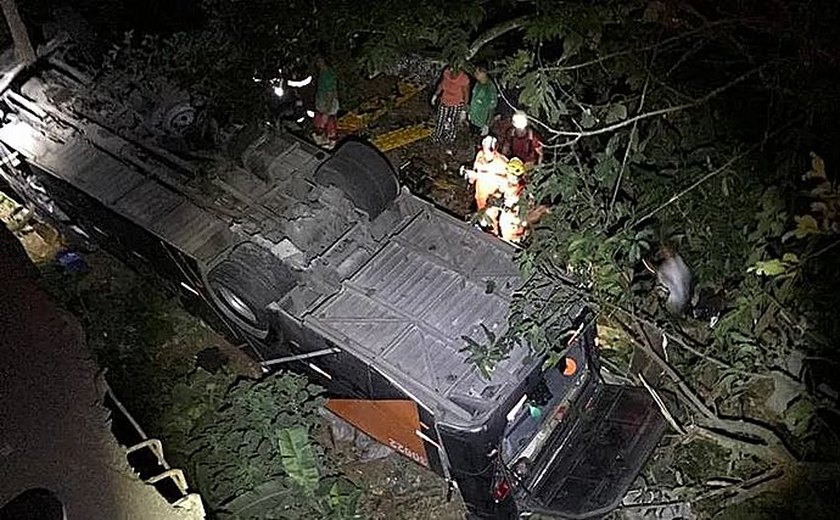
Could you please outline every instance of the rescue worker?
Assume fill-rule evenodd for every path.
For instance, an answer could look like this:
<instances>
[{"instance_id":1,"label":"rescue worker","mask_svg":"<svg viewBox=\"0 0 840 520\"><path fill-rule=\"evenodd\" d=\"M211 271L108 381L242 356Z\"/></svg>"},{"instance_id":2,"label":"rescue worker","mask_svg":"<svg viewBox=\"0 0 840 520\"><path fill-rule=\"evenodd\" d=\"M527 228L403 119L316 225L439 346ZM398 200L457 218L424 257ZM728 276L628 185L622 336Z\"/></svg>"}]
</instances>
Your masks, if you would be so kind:
<instances>
[{"instance_id":1,"label":"rescue worker","mask_svg":"<svg viewBox=\"0 0 840 520\"><path fill-rule=\"evenodd\" d=\"M471 184L475 184L475 198L477 210L482 211L487 207L488 199L494 194L500 191L500 187L506 180L506 171L508 159L496 150L497 140L494 136L486 136L482 141L482 146L476 155L472 170L466 170L466 178Z\"/></svg>"},{"instance_id":2,"label":"rescue worker","mask_svg":"<svg viewBox=\"0 0 840 520\"><path fill-rule=\"evenodd\" d=\"M514 157L508 162L506 170L506 182L501 185L502 204L498 218L497 234L502 238L511 242L519 242L524 235L526 224L520 217L519 201L524 188L523 177L525 173L525 165L521 159Z\"/></svg>"},{"instance_id":3,"label":"rescue worker","mask_svg":"<svg viewBox=\"0 0 840 520\"><path fill-rule=\"evenodd\" d=\"M486 70L480 67L475 70L474 74L476 81L472 93L469 109L469 121L474 127L478 128L482 137L489 134L489 126L492 120L498 100L498 93L495 85L488 77Z\"/></svg>"},{"instance_id":4,"label":"rescue worker","mask_svg":"<svg viewBox=\"0 0 840 520\"><path fill-rule=\"evenodd\" d=\"M541 138L537 132L528 126L528 120L526 114L518 110L511 118L512 126L504 134L502 140L501 149L502 153L509 157L516 157L522 160L525 165L526 169L530 169L541 164L543 157L542 143Z\"/></svg>"},{"instance_id":5,"label":"rescue worker","mask_svg":"<svg viewBox=\"0 0 840 520\"><path fill-rule=\"evenodd\" d=\"M525 186L526 166L520 159L515 157L509 160L506 171L507 175L503 188L496 229L497 235L510 242L517 243L521 241L529 228L537 224L543 217L552 212L547 205L540 205L533 207L532 200L527 201L528 208L523 217L523 209L520 202Z\"/></svg>"}]
</instances>

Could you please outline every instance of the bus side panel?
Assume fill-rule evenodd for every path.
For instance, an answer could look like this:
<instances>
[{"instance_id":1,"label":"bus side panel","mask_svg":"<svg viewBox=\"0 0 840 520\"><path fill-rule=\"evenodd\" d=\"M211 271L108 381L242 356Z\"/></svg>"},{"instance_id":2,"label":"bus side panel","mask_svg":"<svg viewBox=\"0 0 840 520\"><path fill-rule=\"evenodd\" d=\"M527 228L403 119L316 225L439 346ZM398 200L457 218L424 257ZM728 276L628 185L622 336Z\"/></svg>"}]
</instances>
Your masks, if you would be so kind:
<instances>
[{"instance_id":1,"label":"bus side panel","mask_svg":"<svg viewBox=\"0 0 840 520\"><path fill-rule=\"evenodd\" d=\"M291 363L290 368L305 374L313 381L326 389L328 398L326 408L369 436L416 462L443 475L440 453L434 444L438 443L431 414L370 367L367 362L342 349L284 313L277 313L272 324L281 330L292 355L305 354L332 348L339 351ZM266 346L271 350L277 350L278 346ZM418 433L422 433L430 442L422 438Z\"/></svg>"},{"instance_id":2,"label":"bus side panel","mask_svg":"<svg viewBox=\"0 0 840 520\"><path fill-rule=\"evenodd\" d=\"M155 274L169 282L178 293L190 297L197 297L199 289L194 278L186 274L184 268L172 253L175 249L141 226L137 225L65 181L57 178L31 164L31 170L47 190L50 195L75 222L89 235L95 243L133 267L152 270Z\"/></svg>"},{"instance_id":3,"label":"bus side panel","mask_svg":"<svg viewBox=\"0 0 840 520\"><path fill-rule=\"evenodd\" d=\"M327 388L328 401L325 407L366 434L410 459L443 476L444 473L434 419L431 413L397 388L364 361L344 349L339 352L295 362L294 369L305 373L314 382ZM293 338L308 341L305 345L293 344L293 354L300 354L337 346L303 327L291 327L283 332Z\"/></svg>"},{"instance_id":4,"label":"bus side panel","mask_svg":"<svg viewBox=\"0 0 840 520\"><path fill-rule=\"evenodd\" d=\"M201 280L199 262L141 226L126 218L62 179L58 178L36 166L27 164L23 167L36 176L50 196L70 218L72 223L78 226L90 237L90 241L121 260L141 273L152 274L179 296L182 304L193 314L199 316L220 333L227 336L238 344L245 336L240 331L221 316L209 298Z\"/></svg>"}]
</instances>

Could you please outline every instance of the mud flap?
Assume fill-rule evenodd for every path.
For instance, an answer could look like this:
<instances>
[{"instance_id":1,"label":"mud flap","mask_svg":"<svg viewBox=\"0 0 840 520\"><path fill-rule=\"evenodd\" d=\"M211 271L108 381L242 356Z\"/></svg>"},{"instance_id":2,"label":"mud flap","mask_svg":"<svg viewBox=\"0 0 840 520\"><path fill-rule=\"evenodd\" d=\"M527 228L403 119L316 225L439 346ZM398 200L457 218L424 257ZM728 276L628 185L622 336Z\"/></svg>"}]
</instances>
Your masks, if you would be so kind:
<instances>
[{"instance_id":1,"label":"mud flap","mask_svg":"<svg viewBox=\"0 0 840 520\"><path fill-rule=\"evenodd\" d=\"M645 390L633 387L601 385L587 401L581 414L570 427L555 432L533 468L527 492L520 494L520 509L546 513L573 519L600 517L618 506L665 431L666 424L655 404Z\"/></svg>"}]
</instances>

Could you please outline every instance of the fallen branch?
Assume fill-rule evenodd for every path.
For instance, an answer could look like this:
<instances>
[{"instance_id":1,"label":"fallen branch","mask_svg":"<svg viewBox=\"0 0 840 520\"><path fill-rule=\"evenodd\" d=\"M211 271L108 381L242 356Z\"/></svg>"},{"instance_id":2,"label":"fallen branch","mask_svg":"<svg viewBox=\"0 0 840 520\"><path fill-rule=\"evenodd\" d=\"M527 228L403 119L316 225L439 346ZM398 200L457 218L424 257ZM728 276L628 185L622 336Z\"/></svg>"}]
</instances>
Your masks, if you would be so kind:
<instances>
[{"instance_id":1,"label":"fallen branch","mask_svg":"<svg viewBox=\"0 0 840 520\"><path fill-rule=\"evenodd\" d=\"M720 510L748 499L764 491L764 486L786 475L785 471L781 467L775 466L745 481L729 483L723 487L714 489L692 496L696 488L689 488L676 494L685 498L642 503L623 504L620 508L626 510L649 509L659 509L696 503L721 497L726 497Z\"/></svg>"},{"instance_id":2,"label":"fallen branch","mask_svg":"<svg viewBox=\"0 0 840 520\"><path fill-rule=\"evenodd\" d=\"M657 330L663 336L663 352L665 352L665 360L669 362L666 349L666 341L675 343L688 352L709 362L724 370L749 377L764 379L768 379L772 376L752 372L745 370L736 368L729 364L715 357L700 351L692 346L679 336L671 332L662 329L653 322L643 317L637 315L633 315L633 319ZM628 311L620 307L613 307L617 310L625 314L630 314Z\"/></svg>"},{"instance_id":3,"label":"fallen branch","mask_svg":"<svg viewBox=\"0 0 840 520\"><path fill-rule=\"evenodd\" d=\"M796 463L796 458L779 436L768 427L741 418L737 419L722 418L712 411L687 384L674 368L646 344L636 339L631 332L629 336L637 347L641 349L650 359L656 363L678 388L679 394L685 402L699 413L697 424L687 427L688 431L719 439L724 438L731 444L737 444L737 449L751 452L765 460L772 460L784 463ZM633 329L621 320L617 319L628 332Z\"/></svg>"},{"instance_id":4,"label":"fallen branch","mask_svg":"<svg viewBox=\"0 0 840 520\"><path fill-rule=\"evenodd\" d=\"M685 435L685 431L679 424L667 408L664 402L657 392L649 385L641 373L639 373L638 378L644 387L654 400L663 416L673 429L681 435Z\"/></svg>"},{"instance_id":5,"label":"fallen branch","mask_svg":"<svg viewBox=\"0 0 840 520\"><path fill-rule=\"evenodd\" d=\"M759 485L775 480L783 476L785 473L781 467L775 466L750 479L706 492L706 493L699 495L693 499L695 502L710 499L731 493L735 491L752 489Z\"/></svg>"},{"instance_id":6,"label":"fallen branch","mask_svg":"<svg viewBox=\"0 0 840 520\"><path fill-rule=\"evenodd\" d=\"M695 437L701 437L734 451L751 454L763 460L786 465L797 463L796 457L787 448L784 443L775 432L764 426L741 419L725 419L717 418L713 421L700 418L697 424L690 425L686 428L689 434ZM716 423L712 427L710 423Z\"/></svg>"},{"instance_id":7,"label":"fallen branch","mask_svg":"<svg viewBox=\"0 0 840 520\"><path fill-rule=\"evenodd\" d=\"M704 501L716 498L719 511L750 499L764 492L766 487L786 475L782 468L777 466L770 469L752 478L737 484L718 489L712 490L695 498L694 502Z\"/></svg>"},{"instance_id":8,"label":"fallen branch","mask_svg":"<svg viewBox=\"0 0 840 520\"><path fill-rule=\"evenodd\" d=\"M689 504L691 503L687 500L673 500L667 501L641 503L628 504L619 506L619 509L624 510L647 509L660 509Z\"/></svg>"}]
</instances>

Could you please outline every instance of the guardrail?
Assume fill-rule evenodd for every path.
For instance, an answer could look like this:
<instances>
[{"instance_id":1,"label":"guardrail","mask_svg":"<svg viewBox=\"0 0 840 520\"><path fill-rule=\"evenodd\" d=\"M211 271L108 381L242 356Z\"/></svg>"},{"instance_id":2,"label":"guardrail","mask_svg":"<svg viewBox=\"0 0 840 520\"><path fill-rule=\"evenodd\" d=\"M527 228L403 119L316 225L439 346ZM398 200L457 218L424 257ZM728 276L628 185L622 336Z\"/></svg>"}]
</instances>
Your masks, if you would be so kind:
<instances>
[{"instance_id":1,"label":"guardrail","mask_svg":"<svg viewBox=\"0 0 840 520\"><path fill-rule=\"evenodd\" d=\"M172 506L192 512L199 518L204 519L206 515L203 503L199 494L190 490L185 473L180 469L172 468L165 459L163 445L159 439L149 437L117 397L105 379L105 370L100 377L100 383L104 392L103 403L111 411L112 431L118 442L126 447L126 457L130 465L145 483L154 487Z\"/></svg>"}]
</instances>

